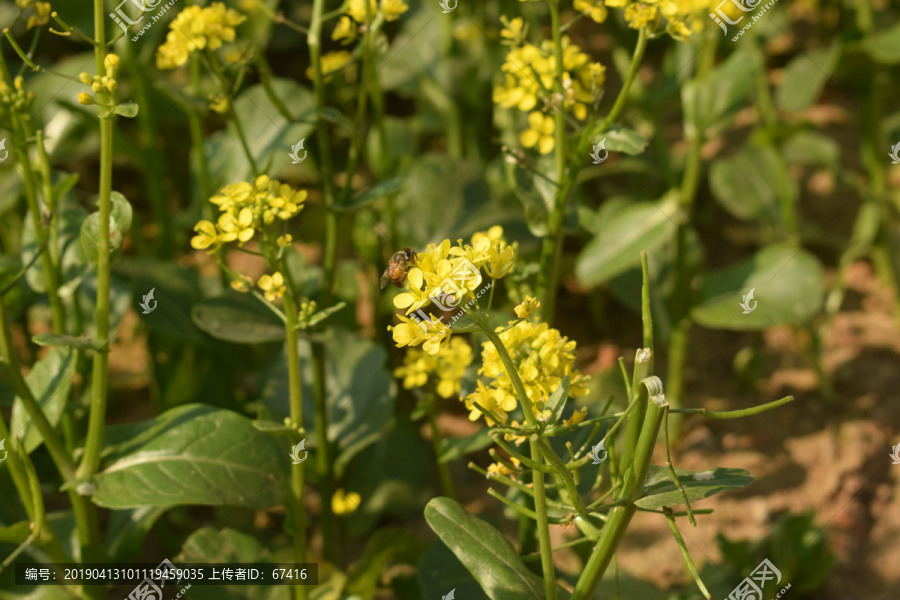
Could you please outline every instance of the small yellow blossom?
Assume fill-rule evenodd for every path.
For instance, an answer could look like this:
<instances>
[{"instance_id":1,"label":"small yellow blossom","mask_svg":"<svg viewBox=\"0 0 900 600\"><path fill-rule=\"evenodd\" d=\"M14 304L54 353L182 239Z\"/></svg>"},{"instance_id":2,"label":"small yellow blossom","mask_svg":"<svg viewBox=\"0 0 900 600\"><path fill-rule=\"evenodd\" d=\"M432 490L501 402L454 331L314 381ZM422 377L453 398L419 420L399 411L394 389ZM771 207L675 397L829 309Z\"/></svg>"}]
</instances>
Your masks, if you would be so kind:
<instances>
[{"instance_id":1,"label":"small yellow blossom","mask_svg":"<svg viewBox=\"0 0 900 600\"><path fill-rule=\"evenodd\" d=\"M577 409L576 409L572 416L568 419L563 420L562 425L574 425L582 422L586 417L588 413L587 408L582 407Z\"/></svg>"},{"instance_id":2,"label":"small yellow blossom","mask_svg":"<svg viewBox=\"0 0 900 600\"><path fill-rule=\"evenodd\" d=\"M659 10L657 5L641 2L631 2L625 9L625 17L630 27L637 29L644 27L654 28L659 18Z\"/></svg>"},{"instance_id":3,"label":"small yellow blossom","mask_svg":"<svg viewBox=\"0 0 900 600\"><path fill-rule=\"evenodd\" d=\"M459 395L462 380L466 370L473 361L473 351L467 342L462 338L454 337L433 356L419 349L411 349L404 358L403 366L397 368L394 372L394 376L403 379L403 388L408 389L413 389L425 386L430 379L437 379L436 392L443 398L450 398Z\"/></svg>"},{"instance_id":4,"label":"small yellow blossom","mask_svg":"<svg viewBox=\"0 0 900 600\"><path fill-rule=\"evenodd\" d=\"M522 303L515 307L515 312L518 318L522 319L526 319L532 315L541 305L540 301L535 299L530 296L526 296Z\"/></svg>"},{"instance_id":5,"label":"small yellow blossom","mask_svg":"<svg viewBox=\"0 0 900 600\"><path fill-rule=\"evenodd\" d=\"M34 3L35 13L29 17L27 23L27 29L31 29L34 27L44 25L48 23L52 11L50 3L38 1Z\"/></svg>"},{"instance_id":6,"label":"small yellow blossom","mask_svg":"<svg viewBox=\"0 0 900 600\"><path fill-rule=\"evenodd\" d=\"M291 245L293 239L291 234L284 234L286 235L280 236L276 239L276 243L279 248L284 248Z\"/></svg>"},{"instance_id":7,"label":"small yellow blossom","mask_svg":"<svg viewBox=\"0 0 900 600\"><path fill-rule=\"evenodd\" d=\"M104 60L104 64L107 77L115 77L118 71L120 63L119 57L115 54L110 53L106 56Z\"/></svg>"},{"instance_id":8,"label":"small yellow blossom","mask_svg":"<svg viewBox=\"0 0 900 600\"><path fill-rule=\"evenodd\" d=\"M337 515L343 515L352 513L358 508L361 502L361 495L355 492L346 492L342 489L338 489L334 493L331 500L332 506L332 512Z\"/></svg>"},{"instance_id":9,"label":"small yellow blossom","mask_svg":"<svg viewBox=\"0 0 900 600\"><path fill-rule=\"evenodd\" d=\"M265 298L270 302L274 302L283 296L286 290L284 283L284 277L280 272L276 272L270 276L267 274L262 276L257 283L258 287L264 291Z\"/></svg>"},{"instance_id":10,"label":"small yellow blossom","mask_svg":"<svg viewBox=\"0 0 900 600\"><path fill-rule=\"evenodd\" d=\"M218 234L215 225L211 222L207 220L202 220L195 225L194 229L198 234L191 239L191 246L196 249L205 249L215 244L214 250L220 245L217 240Z\"/></svg>"},{"instance_id":11,"label":"small yellow blossom","mask_svg":"<svg viewBox=\"0 0 900 600\"><path fill-rule=\"evenodd\" d=\"M220 114L224 114L229 111L230 105L229 101L227 97L214 95L209 95L208 98L210 102L210 109Z\"/></svg>"},{"instance_id":12,"label":"small yellow blossom","mask_svg":"<svg viewBox=\"0 0 900 600\"><path fill-rule=\"evenodd\" d=\"M567 374L570 378L570 397L582 397L588 393L588 377L581 374L575 367L575 343L562 336L558 330L550 328L546 323L534 324L528 321L520 321L517 325L498 334L512 357L527 394L535 410L535 417L540 416L539 404L542 408ZM518 403L512 383L496 349L492 342L484 342L482 348L482 367L479 373L492 380L487 384L479 378L476 391L464 399L469 408L474 401L491 410L505 423L507 413L515 409ZM479 417L476 412L469 415L473 421Z\"/></svg>"},{"instance_id":13,"label":"small yellow blossom","mask_svg":"<svg viewBox=\"0 0 900 600\"><path fill-rule=\"evenodd\" d=\"M196 5L190 6L181 11L170 24L165 43L157 49L156 59L157 69L172 69L183 65L187 62L189 53L204 49L215 50L222 46L224 42L233 42L236 36L235 28L246 19L244 15L220 2L213 2L210 6L202 8Z\"/></svg>"},{"instance_id":14,"label":"small yellow blossom","mask_svg":"<svg viewBox=\"0 0 900 600\"><path fill-rule=\"evenodd\" d=\"M582 12L590 17L594 22L599 23L604 22L607 16L607 9L602 0L574 0L573 8Z\"/></svg>"},{"instance_id":15,"label":"small yellow blossom","mask_svg":"<svg viewBox=\"0 0 900 600\"><path fill-rule=\"evenodd\" d=\"M344 45L352 43L357 38L357 25L351 18L346 15L342 15L339 20L332 34L332 40L339 41Z\"/></svg>"},{"instance_id":16,"label":"small yellow blossom","mask_svg":"<svg viewBox=\"0 0 900 600\"><path fill-rule=\"evenodd\" d=\"M506 441L514 442L518 446L525 442L529 437L522 435L517 435L513 433L508 433L503 435ZM510 427L516 428L520 428L520 424L516 419L510 423Z\"/></svg>"},{"instance_id":17,"label":"small yellow blossom","mask_svg":"<svg viewBox=\"0 0 900 600\"><path fill-rule=\"evenodd\" d=\"M527 32L527 26L525 25L522 17L516 17L510 21L504 14L500 20L504 26L501 30L500 34L502 39L502 43L509 44L516 46L522 43Z\"/></svg>"},{"instance_id":18,"label":"small yellow blossom","mask_svg":"<svg viewBox=\"0 0 900 600\"><path fill-rule=\"evenodd\" d=\"M369 19L367 19L367 6L365 0L350 0L347 12L356 22L362 23L366 23L375 17L377 10L376 0L368 0L368 15Z\"/></svg>"},{"instance_id":19,"label":"small yellow blossom","mask_svg":"<svg viewBox=\"0 0 900 600\"><path fill-rule=\"evenodd\" d=\"M540 112L536 111L530 113L528 117L529 128L520 134L520 140L523 146L527 148L538 147L541 154L547 154L553 150L555 143L554 135L555 127L555 122L553 117L549 115L545 115Z\"/></svg>"},{"instance_id":20,"label":"small yellow blossom","mask_svg":"<svg viewBox=\"0 0 900 600\"><path fill-rule=\"evenodd\" d=\"M79 78L82 83L89 86L94 82L94 78L86 72L83 72L79 74Z\"/></svg>"},{"instance_id":21,"label":"small yellow blossom","mask_svg":"<svg viewBox=\"0 0 900 600\"><path fill-rule=\"evenodd\" d=\"M79 103L83 105L91 105L95 103L94 98L89 94L85 92L81 92L78 97Z\"/></svg>"},{"instance_id":22,"label":"small yellow blossom","mask_svg":"<svg viewBox=\"0 0 900 600\"><path fill-rule=\"evenodd\" d=\"M384 17L385 21L395 21L410 8L403 0L381 0L381 10Z\"/></svg>"},{"instance_id":23,"label":"small yellow blossom","mask_svg":"<svg viewBox=\"0 0 900 600\"><path fill-rule=\"evenodd\" d=\"M353 57L351 53L343 50L327 53L321 56L320 61L324 81L329 81L340 71L345 70L345 79L349 82L355 78L355 69L347 66L353 64ZM311 81L313 78L313 71L312 67L308 67L306 71L307 76Z\"/></svg>"}]
</instances>

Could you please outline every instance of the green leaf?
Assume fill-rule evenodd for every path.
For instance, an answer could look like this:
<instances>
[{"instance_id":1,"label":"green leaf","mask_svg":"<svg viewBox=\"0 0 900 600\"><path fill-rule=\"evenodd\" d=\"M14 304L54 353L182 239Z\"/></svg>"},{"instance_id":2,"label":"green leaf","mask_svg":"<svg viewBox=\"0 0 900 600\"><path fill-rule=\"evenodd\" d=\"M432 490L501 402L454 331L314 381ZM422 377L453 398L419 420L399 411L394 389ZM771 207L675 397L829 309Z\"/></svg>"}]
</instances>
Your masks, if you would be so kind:
<instances>
[{"instance_id":1,"label":"green leaf","mask_svg":"<svg viewBox=\"0 0 900 600\"><path fill-rule=\"evenodd\" d=\"M27 539L31 532L31 521L22 521L9 526L0 527L0 543L20 544Z\"/></svg>"},{"instance_id":2,"label":"green leaf","mask_svg":"<svg viewBox=\"0 0 900 600\"><path fill-rule=\"evenodd\" d=\"M512 544L495 528L470 514L457 502L448 498L440 497L431 500L425 508L425 517L429 525L465 566L492 600L523 600L528 599L541 600L545 599L543 582L525 566Z\"/></svg>"},{"instance_id":3,"label":"green leaf","mask_svg":"<svg viewBox=\"0 0 900 600\"><path fill-rule=\"evenodd\" d=\"M107 428L101 470L93 479L97 487L92 499L98 505L109 508L129 508L189 504L241 506L263 510L283 502L289 445L277 443L273 438L255 429L248 418L231 411L200 404L187 404L172 409L155 418L135 424L115 425Z\"/></svg>"},{"instance_id":4,"label":"green leaf","mask_svg":"<svg viewBox=\"0 0 900 600\"><path fill-rule=\"evenodd\" d=\"M749 259L704 278L691 314L696 322L706 327L733 330L759 330L784 323L805 321L815 315L821 304L824 285L824 270L818 259L805 250L788 245L771 245L762 249ZM745 297L752 289L754 293L753 298Z\"/></svg>"},{"instance_id":5,"label":"green leaf","mask_svg":"<svg viewBox=\"0 0 900 600\"><path fill-rule=\"evenodd\" d=\"M635 131L627 128L615 128L591 137L593 138L606 138L605 149L611 152L618 152L634 156L642 154L646 148L648 142L645 138Z\"/></svg>"},{"instance_id":6,"label":"green leaf","mask_svg":"<svg viewBox=\"0 0 900 600\"><path fill-rule=\"evenodd\" d=\"M551 410L552 414L548 426L555 425L562 414L568 399L570 384L570 379L569 375L565 375L556 389L551 395L546 405L546 409Z\"/></svg>"},{"instance_id":7,"label":"green leaf","mask_svg":"<svg viewBox=\"0 0 900 600\"><path fill-rule=\"evenodd\" d=\"M759 59L755 53L739 50L733 53L704 79L691 79L682 88L682 100L686 136L691 140L702 133L708 136L717 132L739 109L743 107L753 91L758 72L761 67Z\"/></svg>"},{"instance_id":8,"label":"green leaf","mask_svg":"<svg viewBox=\"0 0 900 600\"><path fill-rule=\"evenodd\" d=\"M35 365L26 377L26 382L51 426L55 427L59 422L64 411L72 380L75 376L76 354L71 348L54 347L40 360ZM21 437L28 453L32 452L43 443L43 439L28 414L20 397L16 397L12 411L10 430L13 435Z\"/></svg>"},{"instance_id":9,"label":"green leaf","mask_svg":"<svg viewBox=\"0 0 900 600\"><path fill-rule=\"evenodd\" d=\"M111 560L121 562L134 560L144 546L144 540L159 517L169 510L170 506L156 506L124 510L117 510L111 511L104 543L104 550Z\"/></svg>"},{"instance_id":10,"label":"green leaf","mask_svg":"<svg viewBox=\"0 0 900 600\"><path fill-rule=\"evenodd\" d=\"M385 368L387 354L383 347L341 330L329 330L326 339L327 346L341 350L327 353L326 375L328 439L338 449L334 461L334 470L339 475L352 457L374 442L380 436L392 417L394 401L391 391L392 376ZM261 397L276 422L290 415L288 375L286 357L282 352L265 375ZM316 412L314 401L312 359L308 343L300 343L299 350L302 368L304 411L304 426L307 431L315 431L314 416Z\"/></svg>"},{"instance_id":11,"label":"green leaf","mask_svg":"<svg viewBox=\"0 0 900 600\"><path fill-rule=\"evenodd\" d=\"M839 144L832 138L818 132L805 130L792 135L782 147L786 162L806 165L821 166L835 169L839 166L841 150Z\"/></svg>"},{"instance_id":12,"label":"green leaf","mask_svg":"<svg viewBox=\"0 0 900 600\"><path fill-rule=\"evenodd\" d=\"M442 598L451 590L455 590L455 597L461 600L488 600L488 597L464 566L454 554L441 540L437 540L425 550L417 568L418 583L422 594L416 598L438 599Z\"/></svg>"},{"instance_id":13,"label":"green leaf","mask_svg":"<svg viewBox=\"0 0 900 600\"><path fill-rule=\"evenodd\" d=\"M640 263L640 251L650 252L669 241L675 233L680 219L677 196L674 192L656 202L644 202L622 205L601 223L599 233L590 241L577 258L575 270L578 278L584 285L593 286L598 285Z\"/></svg>"},{"instance_id":14,"label":"green leaf","mask_svg":"<svg viewBox=\"0 0 900 600\"><path fill-rule=\"evenodd\" d=\"M57 196L59 204L58 228L59 254L62 258L63 276L62 281L68 281L77 262L72 255L78 244L70 244L73 240L79 236L81 228L87 214L85 210L79 206L62 191ZM21 256L23 265L31 262L40 248L38 242L30 212L26 212L22 228L22 243ZM26 272L26 279L30 287L35 291L41 293L46 293L46 277L44 272L42 259L38 258ZM66 179L74 184L78 177Z\"/></svg>"},{"instance_id":15,"label":"green leaf","mask_svg":"<svg viewBox=\"0 0 900 600\"><path fill-rule=\"evenodd\" d=\"M442 445L442 454L439 460L443 463L458 459L465 455L482 450L490 446L494 442L490 436L489 428L483 428L469 436L461 438L444 438Z\"/></svg>"},{"instance_id":16,"label":"green leaf","mask_svg":"<svg viewBox=\"0 0 900 600\"><path fill-rule=\"evenodd\" d=\"M346 306L346 302L341 301L333 306L315 313L310 317L306 327L312 327L323 321Z\"/></svg>"},{"instance_id":17,"label":"green leaf","mask_svg":"<svg viewBox=\"0 0 900 600\"><path fill-rule=\"evenodd\" d=\"M205 300L194 307L191 315L194 322L199 328L215 338L239 344L254 344L280 341L285 338L285 324L257 299L249 294L229 293L228 294Z\"/></svg>"},{"instance_id":18,"label":"green leaf","mask_svg":"<svg viewBox=\"0 0 900 600\"><path fill-rule=\"evenodd\" d=\"M126 102L126 103L115 105L115 113L123 117L132 118L136 117L139 111L139 105L133 102Z\"/></svg>"},{"instance_id":19,"label":"green leaf","mask_svg":"<svg viewBox=\"0 0 900 600\"><path fill-rule=\"evenodd\" d=\"M278 422L267 420L252 420L252 426L259 431L267 433L271 435L289 435L298 434L297 430Z\"/></svg>"},{"instance_id":20,"label":"green leaf","mask_svg":"<svg viewBox=\"0 0 900 600\"><path fill-rule=\"evenodd\" d=\"M766 218L769 222L780 222L779 201L780 179L787 183L796 197L796 189L788 174L786 166L778 152L770 146L760 147L745 145L734 156L715 160L710 167L709 182L714 197L724 209L737 218L745 220Z\"/></svg>"},{"instance_id":21,"label":"green leaf","mask_svg":"<svg viewBox=\"0 0 900 600\"><path fill-rule=\"evenodd\" d=\"M863 47L872 59L880 63L887 64L893 64L900 63L900 22L897 22L891 27L875 34L871 36L863 42Z\"/></svg>"},{"instance_id":22,"label":"green leaf","mask_svg":"<svg viewBox=\"0 0 900 600\"><path fill-rule=\"evenodd\" d=\"M359 562L355 565L347 583L344 593L365 600L374 600L382 573L389 561L393 564L401 564L416 565L424 549L424 544L413 535L400 529L385 528L377 531L369 537L362 557Z\"/></svg>"},{"instance_id":23,"label":"green leaf","mask_svg":"<svg viewBox=\"0 0 900 600\"><path fill-rule=\"evenodd\" d=\"M393 177L378 183L361 194L357 198L353 199L345 206L335 207L331 209L337 212L346 212L364 207L369 205L381 198L395 192L400 189L406 184L406 177Z\"/></svg>"},{"instance_id":24,"label":"green leaf","mask_svg":"<svg viewBox=\"0 0 900 600\"><path fill-rule=\"evenodd\" d=\"M816 102L838 63L842 52L842 43L835 42L828 48L820 48L809 50L799 54L788 63L784 70L782 79L776 90L775 99L779 108L790 111L801 111L807 109Z\"/></svg>"},{"instance_id":25,"label":"green leaf","mask_svg":"<svg viewBox=\"0 0 900 600\"><path fill-rule=\"evenodd\" d=\"M112 191L110 196L111 206L109 229L109 248L111 254L120 248L125 235L131 227L132 219L132 207L126 198L119 192ZM82 224L80 237L83 248L88 259L92 264L96 264L98 259L99 245L99 212L94 212L87 217Z\"/></svg>"},{"instance_id":26,"label":"green leaf","mask_svg":"<svg viewBox=\"0 0 900 600\"><path fill-rule=\"evenodd\" d=\"M753 483L753 478L746 470L735 468L724 468L720 467L701 472L676 469L676 475L691 503L719 493L741 488ZM673 482L667 467L650 464L644 486L644 496L634 502L641 508L652 509L680 505L684 503L684 498Z\"/></svg>"},{"instance_id":27,"label":"green leaf","mask_svg":"<svg viewBox=\"0 0 900 600\"><path fill-rule=\"evenodd\" d=\"M79 349L99 351L104 351L106 348L106 341L93 339L86 336L79 337L49 333L34 335L32 341L40 346L61 346Z\"/></svg>"},{"instance_id":28,"label":"green leaf","mask_svg":"<svg viewBox=\"0 0 900 600\"><path fill-rule=\"evenodd\" d=\"M265 569L265 564L272 564L274 569L274 561L268 552L256 538L244 532L231 528L202 527L192 532L183 544L179 553L171 561L176 565L191 563L201 563L212 564L228 562L235 563L257 563L262 570L267 570L271 575L271 568ZM278 600L290 598L290 594L276 595L268 595L273 588L256 585L230 585L225 584L213 586L193 586L184 597L199 600L243 600L256 599Z\"/></svg>"}]
</instances>

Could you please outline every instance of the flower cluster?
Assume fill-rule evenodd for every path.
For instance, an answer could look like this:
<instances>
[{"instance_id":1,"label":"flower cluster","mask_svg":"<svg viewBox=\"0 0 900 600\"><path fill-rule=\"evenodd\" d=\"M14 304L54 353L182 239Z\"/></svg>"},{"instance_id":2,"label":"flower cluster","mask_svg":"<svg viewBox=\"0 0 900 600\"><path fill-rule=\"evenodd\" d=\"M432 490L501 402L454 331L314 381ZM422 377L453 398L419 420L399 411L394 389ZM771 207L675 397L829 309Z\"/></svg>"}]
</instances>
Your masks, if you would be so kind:
<instances>
[{"instance_id":1,"label":"flower cluster","mask_svg":"<svg viewBox=\"0 0 900 600\"><path fill-rule=\"evenodd\" d=\"M673 38L684 41L701 28L708 20L706 14L714 3L709 0L605 0L605 6L602 13L605 19L605 7L624 9L626 19L630 27L637 29L644 27L655 29L663 16L666 20L666 30ZM575 0L575 8L589 14L594 21L601 22L595 16L600 16L601 12L598 6L602 0Z\"/></svg>"},{"instance_id":2,"label":"flower cluster","mask_svg":"<svg viewBox=\"0 0 900 600\"><path fill-rule=\"evenodd\" d=\"M512 270L517 252L517 244L508 245L504 240L502 227L494 226L488 231L474 234L469 245L458 239L456 247L447 239L437 245L431 244L423 251L418 253L415 264L408 273L405 291L394 298L394 307L405 310L406 316L400 316L401 323L393 327L393 338L398 347L423 345L425 352L434 355L450 338L450 329L445 322L454 320L482 295L492 284L483 285L482 267L489 278L496 279L502 278Z\"/></svg>"},{"instance_id":3,"label":"flower cluster","mask_svg":"<svg viewBox=\"0 0 900 600\"><path fill-rule=\"evenodd\" d=\"M193 228L198 234L191 239L191 246L196 249L206 249L215 250L225 243L238 241L241 245L253 238L256 233L277 220L285 221L296 215L303 207L308 193L304 190L298 190L263 175L256 178L253 183L241 182L228 185L209 200L218 207L221 214L215 224L207 220L202 220ZM283 286L274 283L274 290Z\"/></svg>"},{"instance_id":4,"label":"flower cluster","mask_svg":"<svg viewBox=\"0 0 900 600\"><path fill-rule=\"evenodd\" d=\"M0 80L0 106L7 110L21 112L27 110L35 98L35 94L26 90L25 85L25 79L21 76L17 76L13 81L13 86L11 89L1 77Z\"/></svg>"},{"instance_id":5,"label":"flower cluster","mask_svg":"<svg viewBox=\"0 0 900 600\"><path fill-rule=\"evenodd\" d=\"M380 14L385 21L395 21L410 8L403 0L381 0L377 2L373 0L368 0L368 7L366 0L350 0L347 6L346 13L341 16L332 34L332 40L339 40L344 44L352 43L356 38L361 26L367 26Z\"/></svg>"},{"instance_id":6,"label":"flower cluster","mask_svg":"<svg viewBox=\"0 0 900 600\"><path fill-rule=\"evenodd\" d=\"M403 386L407 389L420 388L427 384L429 379L438 379L436 389L438 395L444 398L450 398L459 394L462 380L466 370L473 360L473 351L467 342L457 336L433 355L421 350L413 349L405 355L403 365L394 371L395 377L403 378Z\"/></svg>"},{"instance_id":7,"label":"flower cluster","mask_svg":"<svg viewBox=\"0 0 900 600\"><path fill-rule=\"evenodd\" d=\"M33 6L35 11L33 15L29 16L27 23L27 29L29 30L37 26L48 24L52 10L51 3L32 0L16 0L16 4L22 9Z\"/></svg>"},{"instance_id":8,"label":"flower cluster","mask_svg":"<svg viewBox=\"0 0 900 600\"><path fill-rule=\"evenodd\" d=\"M210 6L202 8L196 5L190 6L181 11L169 26L170 30L167 34L166 41L157 49L156 62L158 69L173 69L185 64L191 52L204 49L215 50L222 46L224 42L235 41L235 27L239 25L246 19L244 15L220 2L213 2Z\"/></svg>"},{"instance_id":9,"label":"flower cluster","mask_svg":"<svg viewBox=\"0 0 900 600\"><path fill-rule=\"evenodd\" d=\"M561 335L559 331L549 327L546 323L534 324L527 321L522 321L498 335L508 351L522 380L526 393L532 404L536 419L540 418L546 409L545 404L567 374L570 378L570 397L580 397L587 394L589 377L582 374L574 367L576 343ZM483 367L478 372L493 380L486 384L480 379L475 391L463 400L470 411L469 420L477 420L481 412L475 407L476 403L492 412L503 423L507 423L507 417L518 405L512 382L493 343L488 341L483 343L482 354Z\"/></svg>"},{"instance_id":10,"label":"flower cluster","mask_svg":"<svg viewBox=\"0 0 900 600\"><path fill-rule=\"evenodd\" d=\"M552 117L544 114L543 109L552 105L570 112L578 119L586 119L589 106L599 95L605 79L605 68L600 62L595 62L566 36L562 38L563 53L562 96L558 97L552 92L557 78L556 62L552 41L546 39L538 46L524 41L525 30L521 17L510 20L504 19L505 26L501 35L511 48L502 67L504 82L494 89L493 101L504 108L513 108L530 113L528 119L529 127L519 139L525 147L538 147L541 153L548 153L553 150L555 125ZM544 99L543 107L538 107L539 96Z\"/></svg>"},{"instance_id":11,"label":"flower cluster","mask_svg":"<svg viewBox=\"0 0 900 600\"><path fill-rule=\"evenodd\" d=\"M83 71L79 76L80 81L85 85L90 86L93 92L111 95L115 93L118 87L115 77L118 71L120 61L116 54L109 54L104 58L105 76L98 75L92 76ZM83 92L78 95L79 104L88 105L93 105L97 100L90 94Z\"/></svg>"}]
</instances>

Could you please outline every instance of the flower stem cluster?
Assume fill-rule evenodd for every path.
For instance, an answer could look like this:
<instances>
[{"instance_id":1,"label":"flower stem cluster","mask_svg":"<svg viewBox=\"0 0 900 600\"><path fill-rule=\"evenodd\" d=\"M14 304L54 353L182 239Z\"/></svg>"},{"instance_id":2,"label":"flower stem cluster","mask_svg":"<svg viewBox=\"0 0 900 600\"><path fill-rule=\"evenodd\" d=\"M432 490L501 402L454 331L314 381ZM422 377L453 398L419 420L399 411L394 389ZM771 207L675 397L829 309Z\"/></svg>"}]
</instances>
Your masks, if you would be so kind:
<instances>
[{"instance_id":1,"label":"flower stem cluster","mask_svg":"<svg viewBox=\"0 0 900 600\"><path fill-rule=\"evenodd\" d=\"M0 107L11 112L27 112L35 98L35 94L26 90L24 80L22 76L17 76L13 82L13 86L11 89L1 77L0 80Z\"/></svg>"},{"instance_id":2,"label":"flower stem cluster","mask_svg":"<svg viewBox=\"0 0 900 600\"><path fill-rule=\"evenodd\" d=\"M105 75L102 76L98 75L93 76L83 71L79 76L80 81L85 85L90 87L93 93L112 96L119 87L115 78L117 74L120 62L118 56L114 54L109 54L104 58ZM82 105L103 104L102 102L98 102L97 98L86 92L79 93L78 100Z\"/></svg>"},{"instance_id":3,"label":"flower stem cluster","mask_svg":"<svg viewBox=\"0 0 900 600\"><path fill-rule=\"evenodd\" d=\"M226 42L234 42L236 35L235 28L247 19L244 15L220 2L214 2L207 7L191 6L181 11L169 26L170 30L167 34L166 41L157 49L156 62L158 69L173 69L184 65L192 52L206 50L216 50Z\"/></svg>"},{"instance_id":4,"label":"flower stem cluster","mask_svg":"<svg viewBox=\"0 0 900 600\"><path fill-rule=\"evenodd\" d=\"M460 393L461 383L466 371L473 359L473 350L463 338L455 337L434 355L418 349L412 349L404 357L403 365L394 371L394 376L403 379L403 385L405 389L412 389L424 387L431 380L437 379L436 393L443 398L452 398Z\"/></svg>"}]
</instances>

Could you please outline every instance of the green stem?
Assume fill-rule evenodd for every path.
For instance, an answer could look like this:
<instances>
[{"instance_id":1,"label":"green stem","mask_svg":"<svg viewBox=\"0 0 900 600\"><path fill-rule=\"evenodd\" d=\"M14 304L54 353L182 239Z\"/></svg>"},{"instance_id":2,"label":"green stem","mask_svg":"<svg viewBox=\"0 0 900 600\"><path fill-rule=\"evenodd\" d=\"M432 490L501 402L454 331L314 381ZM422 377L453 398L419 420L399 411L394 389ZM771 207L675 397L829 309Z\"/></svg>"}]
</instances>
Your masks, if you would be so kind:
<instances>
[{"instance_id":1,"label":"green stem","mask_svg":"<svg viewBox=\"0 0 900 600\"><path fill-rule=\"evenodd\" d=\"M302 383L298 344L297 315L293 291L289 286L286 291L284 304L286 320L285 324L287 357L289 376L290 417L292 421L302 427L303 419ZM291 465L291 502L294 520L294 561L298 563L306 562L307 535L306 531L307 521L304 502L304 463ZM293 586L295 600L304 600L307 594L305 586ZM323 498L323 504L330 504L331 498Z\"/></svg>"},{"instance_id":2,"label":"green stem","mask_svg":"<svg viewBox=\"0 0 900 600\"><path fill-rule=\"evenodd\" d=\"M537 530L542 561L542 570L547 600L556 600L557 596L555 571L553 563L552 548L550 541L544 473L536 468L532 472ZM528 396L514 363L500 337L491 329L483 316L477 309L469 312L470 317L482 330L495 347L508 374L521 404L525 419L529 427L537 427L533 405ZM536 437L532 435L529 439L532 462L539 463L543 460L541 450Z\"/></svg>"},{"instance_id":3,"label":"green stem","mask_svg":"<svg viewBox=\"0 0 900 600\"><path fill-rule=\"evenodd\" d=\"M667 507L663 508L670 530L675 538L687 566L698 587L703 595L707 600L711 600L711 595L704 585L700 576L688 551L678 528L671 508ZM693 522L693 515L688 511L689 516Z\"/></svg>"},{"instance_id":4,"label":"green stem","mask_svg":"<svg viewBox=\"0 0 900 600\"><path fill-rule=\"evenodd\" d=\"M322 185L326 208L322 287L320 291L323 306L330 306L333 300L337 255L337 213L331 209L336 205L330 142L326 120L320 117L316 122L316 135L318 143ZM325 87L321 64L321 41L323 18L324 0L314 0L311 21L307 38L313 75L313 82L317 109L320 113L326 108ZM329 460L320 464L323 504L323 534L325 538L324 546L327 559L329 550L333 555L333 533L331 509L331 492L334 486L332 464ZM325 346L314 349L314 359L319 360L323 375L321 385L316 385L316 424L317 436L324 445L319 451L328 453L326 391L324 372L327 356ZM348 190L352 173L348 172Z\"/></svg>"},{"instance_id":5,"label":"green stem","mask_svg":"<svg viewBox=\"0 0 900 600\"><path fill-rule=\"evenodd\" d=\"M688 238L694 202L699 184L701 161L701 151L704 139L704 131L696 131L690 141L690 149L686 163L679 195L680 208L684 216L684 221L679 225L676 235L676 281L672 302L673 321L675 325L670 336L668 353L667 398L671 406L678 408L682 405L682 398L684 391L684 371L691 324L689 313L691 301L690 279L691 275L688 263ZM707 41L700 51L695 77L699 81L705 79L712 69L715 58L718 37L713 32L706 35ZM672 418L672 435L675 440L680 439L681 425L681 418Z\"/></svg>"},{"instance_id":6,"label":"green stem","mask_svg":"<svg viewBox=\"0 0 900 600\"><path fill-rule=\"evenodd\" d=\"M778 407L794 400L794 396L787 396L783 398L761 405L745 409L728 411L713 411L703 408L675 409L669 411L673 413L698 414L713 419L721 420L739 418L759 414Z\"/></svg>"},{"instance_id":7,"label":"green stem","mask_svg":"<svg viewBox=\"0 0 900 600\"><path fill-rule=\"evenodd\" d=\"M321 343L311 342L314 379L315 409L315 430L317 441L317 466L320 477L319 486L320 495L323 499L321 510L321 520L323 540L323 557L330 562L334 562L335 551L334 544L334 517L331 504L331 498L333 494L333 481L334 477L330 447L327 435L326 374L327 355L325 345Z\"/></svg>"}]
</instances>

